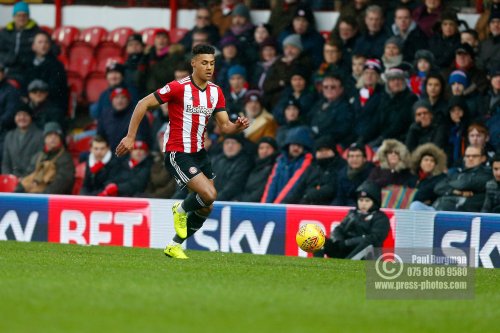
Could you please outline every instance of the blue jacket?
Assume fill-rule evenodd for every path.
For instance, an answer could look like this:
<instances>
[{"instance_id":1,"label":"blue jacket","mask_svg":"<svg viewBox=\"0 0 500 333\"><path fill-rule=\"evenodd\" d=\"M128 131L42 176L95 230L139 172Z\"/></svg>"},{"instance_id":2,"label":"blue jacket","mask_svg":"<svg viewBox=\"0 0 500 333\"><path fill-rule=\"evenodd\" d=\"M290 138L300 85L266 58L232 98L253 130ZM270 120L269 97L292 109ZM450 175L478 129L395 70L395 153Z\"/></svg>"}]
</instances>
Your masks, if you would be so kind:
<instances>
[{"instance_id":1,"label":"blue jacket","mask_svg":"<svg viewBox=\"0 0 500 333\"><path fill-rule=\"evenodd\" d=\"M268 179L263 195L261 199L261 203L279 203L284 202L287 197L297 185L311 164L313 156L310 152L313 143L308 128L303 126L291 129L288 133L283 152L278 158ZM288 148L290 144L301 144L304 148L304 153L300 156L296 158L289 158Z\"/></svg>"}]
</instances>

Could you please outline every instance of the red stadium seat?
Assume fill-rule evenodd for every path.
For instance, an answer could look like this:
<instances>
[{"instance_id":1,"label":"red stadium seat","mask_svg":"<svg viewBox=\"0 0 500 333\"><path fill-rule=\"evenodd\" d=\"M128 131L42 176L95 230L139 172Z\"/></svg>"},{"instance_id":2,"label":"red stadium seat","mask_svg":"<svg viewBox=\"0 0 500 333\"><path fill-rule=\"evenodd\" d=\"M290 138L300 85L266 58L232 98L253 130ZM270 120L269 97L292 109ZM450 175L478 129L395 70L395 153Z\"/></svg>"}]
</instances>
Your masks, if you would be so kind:
<instances>
[{"instance_id":1,"label":"red stadium seat","mask_svg":"<svg viewBox=\"0 0 500 333\"><path fill-rule=\"evenodd\" d=\"M62 53L58 55L57 58L63 65L66 70L68 70L69 62L68 58L67 57L67 56Z\"/></svg>"},{"instance_id":2,"label":"red stadium seat","mask_svg":"<svg viewBox=\"0 0 500 333\"><path fill-rule=\"evenodd\" d=\"M122 63L124 62L123 58L120 56L110 56L106 58L102 58L97 60L96 71L99 72L105 73L108 65L113 62Z\"/></svg>"},{"instance_id":3,"label":"red stadium seat","mask_svg":"<svg viewBox=\"0 0 500 333\"><path fill-rule=\"evenodd\" d=\"M80 33L79 29L73 26L63 26L61 27L56 29L52 34L52 39L59 45L64 49L66 49L70 47L78 38Z\"/></svg>"},{"instance_id":4,"label":"red stadium seat","mask_svg":"<svg viewBox=\"0 0 500 333\"><path fill-rule=\"evenodd\" d=\"M327 40L330 38L331 32L332 31L320 31L320 33L326 41Z\"/></svg>"},{"instance_id":5,"label":"red stadium seat","mask_svg":"<svg viewBox=\"0 0 500 333\"><path fill-rule=\"evenodd\" d=\"M69 51L69 59L68 70L76 72L80 74L82 78L86 78L89 72L93 70L95 65L94 56L94 49L89 45L83 42L75 42Z\"/></svg>"},{"instance_id":6,"label":"red stadium seat","mask_svg":"<svg viewBox=\"0 0 500 333\"><path fill-rule=\"evenodd\" d=\"M175 43L179 42L189 30L184 28L174 28L176 29L171 29L169 32L170 43L174 44Z\"/></svg>"},{"instance_id":7,"label":"red stadium seat","mask_svg":"<svg viewBox=\"0 0 500 333\"><path fill-rule=\"evenodd\" d=\"M83 92L84 82L83 78L77 73L76 72L68 71L67 73L67 77L68 85L70 88L71 94L76 94L76 95L79 101L80 100Z\"/></svg>"},{"instance_id":8,"label":"red stadium seat","mask_svg":"<svg viewBox=\"0 0 500 333\"><path fill-rule=\"evenodd\" d=\"M48 26L42 25L39 26L41 30L42 30L48 34L52 36L52 35L54 31L54 29Z\"/></svg>"},{"instance_id":9,"label":"red stadium seat","mask_svg":"<svg viewBox=\"0 0 500 333\"><path fill-rule=\"evenodd\" d=\"M106 79L105 74L100 72L92 72L88 77L85 84L85 92L87 100L90 104L96 102L103 91L108 88L108 83Z\"/></svg>"},{"instance_id":10,"label":"red stadium seat","mask_svg":"<svg viewBox=\"0 0 500 333\"><path fill-rule=\"evenodd\" d=\"M95 57L98 64L101 59L103 59L113 57L121 57L123 54L123 49L119 46L118 45L111 42L104 42L99 45L95 51Z\"/></svg>"},{"instance_id":11,"label":"red stadium seat","mask_svg":"<svg viewBox=\"0 0 500 333\"><path fill-rule=\"evenodd\" d=\"M18 184L19 180L15 175L7 174L0 174L0 192L13 192Z\"/></svg>"},{"instance_id":12,"label":"red stadium seat","mask_svg":"<svg viewBox=\"0 0 500 333\"><path fill-rule=\"evenodd\" d=\"M141 30L140 33L142 36L144 44L152 46L154 43L154 36L155 36L157 32L162 31L168 32L166 29L162 28L148 28Z\"/></svg>"},{"instance_id":13,"label":"red stadium seat","mask_svg":"<svg viewBox=\"0 0 500 333\"><path fill-rule=\"evenodd\" d=\"M102 27L97 26L93 26L83 30L80 35L80 41L82 41L90 45L95 48L99 44L107 39L108 33L106 29Z\"/></svg>"},{"instance_id":14,"label":"red stadium seat","mask_svg":"<svg viewBox=\"0 0 500 333\"><path fill-rule=\"evenodd\" d=\"M135 32L132 28L128 27L120 27L111 31L108 35L108 41L109 41L123 48L125 47L129 36L135 33Z\"/></svg>"},{"instance_id":15,"label":"red stadium seat","mask_svg":"<svg viewBox=\"0 0 500 333\"><path fill-rule=\"evenodd\" d=\"M80 162L82 163L77 164L75 168L75 179L72 191L73 196L74 195L78 195L80 192L84 180L86 169L86 163L84 162Z\"/></svg>"}]
</instances>

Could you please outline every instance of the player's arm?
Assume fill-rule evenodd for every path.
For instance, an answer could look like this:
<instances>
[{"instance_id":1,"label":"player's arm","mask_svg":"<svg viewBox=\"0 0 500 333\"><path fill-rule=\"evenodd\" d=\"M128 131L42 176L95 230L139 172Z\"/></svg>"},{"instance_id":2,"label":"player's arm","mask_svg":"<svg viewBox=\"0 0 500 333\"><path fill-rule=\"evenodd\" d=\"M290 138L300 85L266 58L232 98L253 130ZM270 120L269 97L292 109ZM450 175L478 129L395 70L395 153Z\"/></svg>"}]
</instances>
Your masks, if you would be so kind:
<instances>
[{"instance_id":1,"label":"player's arm","mask_svg":"<svg viewBox=\"0 0 500 333\"><path fill-rule=\"evenodd\" d=\"M146 113L149 109L153 109L157 108L160 104L153 92L139 101L134 110L129 126L127 135L123 138L119 144L116 149L116 155L120 157L132 150L135 140L138 128L140 124Z\"/></svg>"},{"instance_id":2,"label":"player's arm","mask_svg":"<svg viewBox=\"0 0 500 333\"><path fill-rule=\"evenodd\" d=\"M223 134L235 134L241 132L245 129L249 127L249 120L245 117L239 117L234 123L230 121L227 111L220 111L215 114L215 118L220 129Z\"/></svg>"}]
</instances>

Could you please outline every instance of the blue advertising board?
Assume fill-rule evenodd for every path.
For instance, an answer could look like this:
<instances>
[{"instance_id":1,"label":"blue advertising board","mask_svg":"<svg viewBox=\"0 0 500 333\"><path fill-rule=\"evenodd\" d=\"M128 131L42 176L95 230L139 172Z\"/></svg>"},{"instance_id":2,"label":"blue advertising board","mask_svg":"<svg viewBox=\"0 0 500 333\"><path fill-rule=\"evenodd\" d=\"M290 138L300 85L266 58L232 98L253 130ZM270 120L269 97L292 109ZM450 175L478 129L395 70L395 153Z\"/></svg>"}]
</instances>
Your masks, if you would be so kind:
<instances>
[{"instance_id":1,"label":"blue advertising board","mask_svg":"<svg viewBox=\"0 0 500 333\"><path fill-rule=\"evenodd\" d=\"M36 241L47 241L48 229L48 196L23 195L9 196L1 195L0 198L0 240Z\"/></svg>"}]
</instances>

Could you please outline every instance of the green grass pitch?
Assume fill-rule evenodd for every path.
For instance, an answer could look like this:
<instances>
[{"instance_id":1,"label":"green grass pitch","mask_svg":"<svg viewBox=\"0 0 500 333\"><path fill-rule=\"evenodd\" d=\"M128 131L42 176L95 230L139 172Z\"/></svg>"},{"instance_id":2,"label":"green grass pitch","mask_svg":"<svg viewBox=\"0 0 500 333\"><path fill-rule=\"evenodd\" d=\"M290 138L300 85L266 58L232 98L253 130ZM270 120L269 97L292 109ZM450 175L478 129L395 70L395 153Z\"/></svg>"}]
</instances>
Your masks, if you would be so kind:
<instances>
[{"instance_id":1,"label":"green grass pitch","mask_svg":"<svg viewBox=\"0 0 500 333\"><path fill-rule=\"evenodd\" d=\"M484 332L497 332L500 312L500 269L478 269L476 273L476 295L474 300L435 300L380 301L366 300L364 263L351 261L187 251L190 259L185 261L166 258L161 250L113 247L95 247L41 243L23 243L1 241L0 246L0 332L280 332Z\"/></svg>"}]
</instances>

